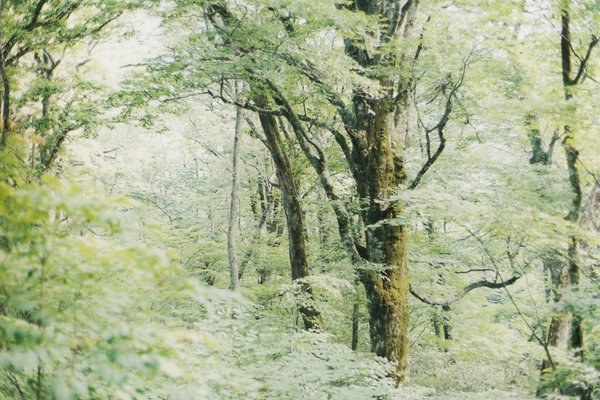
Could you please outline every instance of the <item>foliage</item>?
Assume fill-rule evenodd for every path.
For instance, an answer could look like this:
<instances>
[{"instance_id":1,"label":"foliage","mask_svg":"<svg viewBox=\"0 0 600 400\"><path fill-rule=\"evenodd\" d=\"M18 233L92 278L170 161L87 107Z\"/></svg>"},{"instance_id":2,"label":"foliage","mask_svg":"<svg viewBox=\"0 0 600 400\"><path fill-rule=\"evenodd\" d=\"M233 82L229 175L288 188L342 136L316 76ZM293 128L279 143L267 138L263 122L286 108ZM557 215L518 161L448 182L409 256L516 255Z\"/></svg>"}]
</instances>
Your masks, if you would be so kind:
<instances>
[{"instance_id":1,"label":"foliage","mask_svg":"<svg viewBox=\"0 0 600 400\"><path fill-rule=\"evenodd\" d=\"M85 137L101 126L103 89L80 74L84 38L97 41L104 24L142 1L8 1L3 21L3 47L13 43L6 65L11 87L11 115L27 133L9 139L0 156L0 398L274 398L524 399L536 390L551 318L568 312L584 320L585 363L566 352L550 349L560 368L543 375L538 388L552 398L597 394L600 340L598 314L598 231L564 221L572 201L566 160L559 143L565 123L578 132L579 164L585 195L593 191L598 161L596 58L592 59L572 101L565 102L559 67L557 12L566 2L421 1L413 42L377 43L374 27L385 28L372 16L352 12L343 4L306 0L223 2L238 25L227 39L207 23L205 9L220 2L177 1L160 6L167 53L147 61L145 70L135 70L108 102L119 109L105 115L117 121L137 122L137 127L115 123L112 131L100 128L100 136L73 144L60 178L47 177L36 164L44 161L44 149L63 146L64 134L83 129ZM390 199L405 207L402 216L384 223L401 224L411 233L408 254L412 287L434 298L446 298L481 280L498 283L517 277L515 284L499 289L477 288L447 307L411 302L410 344L413 387L396 389L388 377L393 365L368 353L369 320L364 290L355 285L355 272L337 235L336 220L313 171L286 123L281 121L306 217L313 300L291 283L279 190L272 178L275 171L257 132L248 125L242 149L242 187L239 258L247 261L239 296L228 291L226 233L233 128L231 103L253 108L253 100L269 93L262 85L265 75L284 91L324 151L343 203L352 211L353 232L362 239L361 210L344 156L328 132L344 128L332 97L350 103L358 87L375 98L382 93L376 78L389 74L394 82L410 80L413 85L407 108L404 155L410 181L429 158L427 148L440 144L428 131L440 118L447 97L442 84L465 73L446 130L444 151L415 190L399 190ZM582 241L580 286L560 291L561 301L554 303L547 260L569 258L567 237ZM344 37L383 57L419 47L420 53L409 65L358 66L344 51ZM581 55L598 24L597 1L571 1L575 50ZM298 304L304 302L318 309L326 332L304 332L298 326ZM544 151L556 146L547 163L533 163L536 139ZM358 352L350 351L353 318L358 318ZM65 59L52 77L42 75L44 65ZM36 5L43 4L38 19L49 23L29 26ZM231 80L252 82L234 97ZM85 65L93 75L97 65ZM104 191L121 198L102 197Z\"/></svg>"}]
</instances>

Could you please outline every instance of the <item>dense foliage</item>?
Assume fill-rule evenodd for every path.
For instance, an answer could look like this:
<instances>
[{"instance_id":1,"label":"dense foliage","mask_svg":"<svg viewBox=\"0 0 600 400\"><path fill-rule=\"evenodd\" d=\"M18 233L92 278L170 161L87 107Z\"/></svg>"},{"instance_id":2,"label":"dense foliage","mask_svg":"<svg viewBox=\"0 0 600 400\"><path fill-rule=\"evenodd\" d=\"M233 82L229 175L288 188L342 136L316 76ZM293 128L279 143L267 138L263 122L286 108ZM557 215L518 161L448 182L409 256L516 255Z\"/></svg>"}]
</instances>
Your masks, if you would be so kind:
<instances>
[{"instance_id":1,"label":"dense foliage","mask_svg":"<svg viewBox=\"0 0 600 400\"><path fill-rule=\"evenodd\" d=\"M409 399L550 398L597 399L600 392L599 245L600 185L597 181L599 93L597 78L600 6L593 0L474 1L341 1L271 0L225 1L0 0L0 78L2 82L2 141L0 145L0 399L302 399ZM105 61L122 56L118 66Z\"/></svg>"}]
</instances>

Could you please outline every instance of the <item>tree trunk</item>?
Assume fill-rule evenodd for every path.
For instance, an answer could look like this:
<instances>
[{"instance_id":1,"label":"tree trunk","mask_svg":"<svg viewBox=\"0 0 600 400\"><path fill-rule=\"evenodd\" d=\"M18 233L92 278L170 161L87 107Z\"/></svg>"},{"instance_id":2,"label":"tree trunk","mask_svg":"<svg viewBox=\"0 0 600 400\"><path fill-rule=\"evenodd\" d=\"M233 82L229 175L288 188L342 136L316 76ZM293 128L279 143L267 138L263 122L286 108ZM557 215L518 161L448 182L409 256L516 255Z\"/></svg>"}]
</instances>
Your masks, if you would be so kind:
<instances>
[{"instance_id":1,"label":"tree trunk","mask_svg":"<svg viewBox=\"0 0 600 400\"><path fill-rule=\"evenodd\" d=\"M360 246L352 235L350 216L337 194L327 169L325 154L316 146L309 149L308 142L314 144L284 95L275 86L270 85L287 112L288 118L306 155L318 174L336 215L340 236L354 264L359 270L359 277L366 290L370 320L371 351L396 363L394 378L398 383L406 383L408 379L408 348L409 344L408 329L408 300L409 288L406 246L408 237L405 227L385 223L399 216L401 209L387 199L397 191L400 185L406 183L406 172L401 158L392 146L395 130L394 119L395 109L393 100L390 96L375 100L355 99L355 109L364 111L357 115L359 132L347 129L354 143L351 163L360 198L368 205L362 214L364 225L370 227L367 231L367 247L364 254L359 254ZM380 272L365 268L364 259L385 268ZM401 142L395 141L396 145L401 147Z\"/></svg>"},{"instance_id":2,"label":"tree trunk","mask_svg":"<svg viewBox=\"0 0 600 400\"><path fill-rule=\"evenodd\" d=\"M351 345L351 349L355 352L358 348L359 336L359 330L360 308L360 292L358 287L360 283L357 279L355 282L355 296L353 308L352 319L352 328Z\"/></svg>"},{"instance_id":3,"label":"tree trunk","mask_svg":"<svg viewBox=\"0 0 600 400\"><path fill-rule=\"evenodd\" d=\"M574 78L572 74L572 58L573 48L570 35L570 25L569 2L564 2L561 11L561 35L560 42L563 85L566 101L572 100L572 88L579 83L593 48L597 45L598 39L592 36L585 59L579 58L580 62L579 70ZM580 359L584 361L583 346L583 335L580 317L575 317L569 312L565 312L560 315L553 317L548 331L547 346L565 350L569 348L577 348ZM565 125L563 143L568 167L570 188L572 193L572 203L568 214L564 219L574 224L579 224L582 213L582 186L579 174L578 165L579 152L576 146L575 133L569 125ZM554 297L554 301L561 301L561 296L558 291L572 288L577 291L580 279L579 254L579 240L575 235L568 238L568 248L565 262L555 262L551 271L552 280L557 293ZM542 373L549 368L555 369L557 364L546 358L542 365ZM594 203L593 198L590 204ZM582 399L585 394L581 394Z\"/></svg>"},{"instance_id":4,"label":"tree trunk","mask_svg":"<svg viewBox=\"0 0 600 400\"><path fill-rule=\"evenodd\" d=\"M361 164L356 164L356 169L363 172L357 174L357 186L360 197L369 202L362 216L366 229L367 252L368 261L385 268L382 272L365 269L360 271L360 278L366 290L370 320L371 351L396 363L395 380L400 383L408 382L408 358L409 338L408 334L409 322L408 303L409 289L407 255L407 232L404 226L385 223L399 216L401 210L399 206L388 201L389 197L398 190L398 186L406 182L406 175L403 164L392 148L390 138L394 133L394 108L390 97L363 102L365 113L358 116L358 126L364 127L367 155ZM355 102L363 101L357 98Z\"/></svg>"},{"instance_id":5,"label":"tree trunk","mask_svg":"<svg viewBox=\"0 0 600 400\"><path fill-rule=\"evenodd\" d=\"M4 146L8 138L10 132L10 128L9 124L10 120L10 82L6 70L4 66L4 56L0 61L0 76L2 80L3 87L2 102L2 136L0 142L0 146Z\"/></svg>"},{"instance_id":6,"label":"tree trunk","mask_svg":"<svg viewBox=\"0 0 600 400\"><path fill-rule=\"evenodd\" d=\"M351 349L355 352L358 348L359 318L360 317L359 310L359 302L357 297L353 306L352 323Z\"/></svg>"},{"instance_id":7,"label":"tree trunk","mask_svg":"<svg viewBox=\"0 0 600 400\"><path fill-rule=\"evenodd\" d=\"M289 158L283 150L283 142L281 134L276 118L272 115L260 113L259 117L266 137L267 145L273 159L282 194L282 201L288 229L289 245L289 255L293 281L310 277L306 249L306 240L303 214ZM300 304L299 310L305 325L306 329L314 329L319 327L319 314L312 304ZM300 282L301 291L312 301L312 287L306 282Z\"/></svg>"},{"instance_id":8,"label":"tree trunk","mask_svg":"<svg viewBox=\"0 0 600 400\"><path fill-rule=\"evenodd\" d=\"M239 213L240 168L240 149L242 134L242 129L243 111L239 106L236 111L236 119L234 139L233 154L232 179L232 188L229 218L228 237L228 251L230 279L230 288L235 291L239 286L239 273L237 251L236 240L240 218Z\"/></svg>"},{"instance_id":9,"label":"tree trunk","mask_svg":"<svg viewBox=\"0 0 600 400\"><path fill-rule=\"evenodd\" d=\"M0 141L0 147L4 147L8 138L9 130L10 104L10 84L6 69L6 59L8 55L4 38L3 23L4 25L4 13L6 4L6 0L0 0L0 42L2 45L0 48L0 76L2 80L3 93L2 94L2 133Z\"/></svg>"},{"instance_id":10,"label":"tree trunk","mask_svg":"<svg viewBox=\"0 0 600 400\"><path fill-rule=\"evenodd\" d=\"M527 134L532 148L532 156L529 161L531 165L535 164L550 165L552 161L553 150L555 144L559 138L558 130L555 131L548 146L548 150L544 151L542 148L542 135L540 131L537 114L530 112L525 115L524 123L527 130Z\"/></svg>"},{"instance_id":11,"label":"tree trunk","mask_svg":"<svg viewBox=\"0 0 600 400\"><path fill-rule=\"evenodd\" d=\"M367 261L384 268L383 272L365 268L359 270L359 277L365 288L368 304L370 327L371 351L396 363L394 378L397 383L404 384L409 380L408 352L409 348L409 284L407 258L407 229L401 225L388 223L402 213L399 204L390 202L389 198L406 183L407 175L401 155L404 145L405 134L397 132L396 125L403 125L402 117L406 115L406 99L410 89L408 80L394 83L388 75L384 74L378 78L384 94L378 98L355 91L353 99L354 124L346 127L353 144L353 173L359 195L366 207L362 212L362 220L366 228ZM378 15L389 22L389 29L380 38L382 43L397 40L408 40L412 37L413 23L416 13L418 0L407 0L401 8L399 2L390 2L383 0L363 0L356 3L357 9L366 13ZM407 54L371 57L360 46L356 46L351 40L346 40L346 53L364 66L383 68L397 62L407 71L409 63Z\"/></svg>"}]
</instances>

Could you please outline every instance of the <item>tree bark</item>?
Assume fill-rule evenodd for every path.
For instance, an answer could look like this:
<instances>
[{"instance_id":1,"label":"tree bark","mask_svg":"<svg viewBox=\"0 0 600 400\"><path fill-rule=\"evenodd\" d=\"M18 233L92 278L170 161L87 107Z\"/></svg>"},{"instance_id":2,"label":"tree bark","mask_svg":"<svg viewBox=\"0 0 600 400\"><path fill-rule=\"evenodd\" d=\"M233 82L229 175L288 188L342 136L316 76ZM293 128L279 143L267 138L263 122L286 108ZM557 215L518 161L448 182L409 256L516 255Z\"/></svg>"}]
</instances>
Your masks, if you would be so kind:
<instances>
[{"instance_id":1,"label":"tree bark","mask_svg":"<svg viewBox=\"0 0 600 400\"><path fill-rule=\"evenodd\" d=\"M355 352L358 348L358 343L359 337L358 339L359 327L359 304L358 299L355 299L355 302L353 306L352 323L351 349Z\"/></svg>"},{"instance_id":2,"label":"tree bark","mask_svg":"<svg viewBox=\"0 0 600 400\"><path fill-rule=\"evenodd\" d=\"M232 187L229 218L228 237L228 251L230 279L230 288L235 291L239 288L239 273L236 241L240 217L239 212L240 170L240 150L242 134L243 111L239 106L236 111L236 117L232 163Z\"/></svg>"},{"instance_id":3,"label":"tree bark","mask_svg":"<svg viewBox=\"0 0 600 400\"><path fill-rule=\"evenodd\" d=\"M409 289L407 255L407 245L408 237L406 228L400 225L386 223L400 215L401 208L387 199L398 190L399 185L406 183L406 174L403 164L390 145L390 139L394 132L394 108L390 97L386 97L363 104L365 112L357 115L358 125L363 127L367 154L362 163L355 166L359 172L356 177L358 193L368 204L362 214L364 225L368 227L366 231L367 257L369 262L384 267L382 272L366 269L360 270L360 278L366 290L370 320L371 351L396 363L395 380L400 383L407 382L409 373L408 356L409 341L408 330L409 324L408 301Z\"/></svg>"},{"instance_id":4,"label":"tree bark","mask_svg":"<svg viewBox=\"0 0 600 400\"><path fill-rule=\"evenodd\" d=\"M540 131L537 114L530 112L525 115L525 119L524 123L527 130L527 134L532 148L532 156L529 161L532 165L536 164L547 165L551 164L554 146L558 139L559 139L558 130L555 131L548 146L548 150L544 151L542 148L542 135Z\"/></svg>"},{"instance_id":5,"label":"tree bark","mask_svg":"<svg viewBox=\"0 0 600 400\"><path fill-rule=\"evenodd\" d=\"M447 341L451 341L454 339L452 331L452 324L450 318L450 311L451 309L449 305L444 305L446 306L442 306L442 323L444 335L444 339Z\"/></svg>"}]
</instances>

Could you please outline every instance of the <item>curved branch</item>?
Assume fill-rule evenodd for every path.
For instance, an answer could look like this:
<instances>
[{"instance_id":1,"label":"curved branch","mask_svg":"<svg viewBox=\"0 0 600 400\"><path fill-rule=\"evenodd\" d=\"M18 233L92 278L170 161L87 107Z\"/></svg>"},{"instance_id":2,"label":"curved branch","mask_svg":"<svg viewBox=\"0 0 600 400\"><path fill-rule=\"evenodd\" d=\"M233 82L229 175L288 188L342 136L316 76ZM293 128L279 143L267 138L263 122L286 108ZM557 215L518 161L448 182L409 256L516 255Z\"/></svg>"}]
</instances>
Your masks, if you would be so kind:
<instances>
[{"instance_id":1,"label":"curved branch","mask_svg":"<svg viewBox=\"0 0 600 400\"><path fill-rule=\"evenodd\" d=\"M474 268L476 269L471 269L464 271L455 271L456 274L464 274L474 272L497 272L493 269L487 268Z\"/></svg>"},{"instance_id":2,"label":"curved branch","mask_svg":"<svg viewBox=\"0 0 600 400\"><path fill-rule=\"evenodd\" d=\"M458 301L471 291L478 288L485 287L495 289L503 288L516 282L521 276L514 276L506 281L498 282L490 282L486 280L477 281L467 286L455 295L444 298L433 298L419 292L410 284L410 293L422 302L432 305L438 305L447 306Z\"/></svg>"},{"instance_id":3,"label":"curved branch","mask_svg":"<svg viewBox=\"0 0 600 400\"><path fill-rule=\"evenodd\" d=\"M593 35L588 47L585 57L580 61L580 63L578 71L576 77L572 80L573 84L577 84L580 80L586 67L588 63L593 49L598 43L599 39L594 35Z\"/></svg>"}]
</instances>

